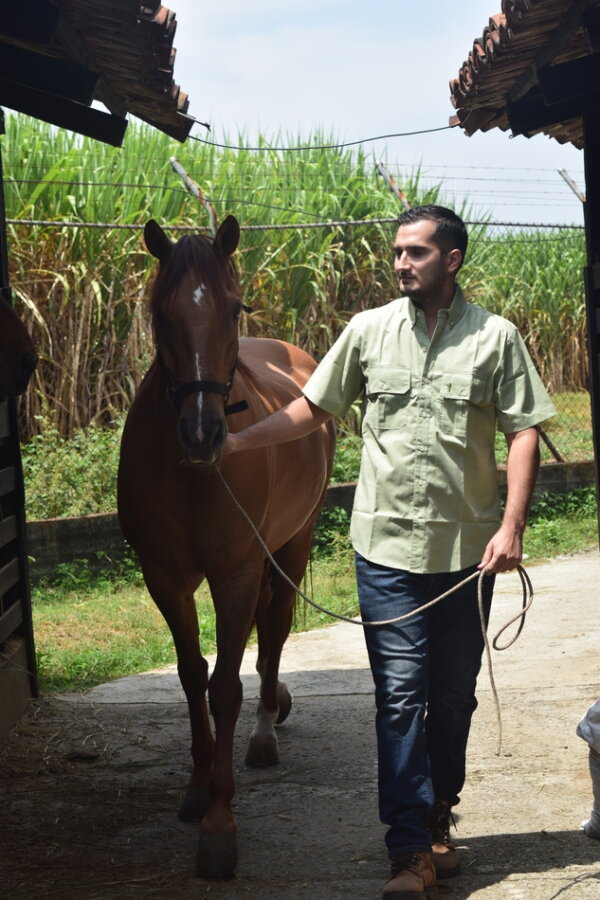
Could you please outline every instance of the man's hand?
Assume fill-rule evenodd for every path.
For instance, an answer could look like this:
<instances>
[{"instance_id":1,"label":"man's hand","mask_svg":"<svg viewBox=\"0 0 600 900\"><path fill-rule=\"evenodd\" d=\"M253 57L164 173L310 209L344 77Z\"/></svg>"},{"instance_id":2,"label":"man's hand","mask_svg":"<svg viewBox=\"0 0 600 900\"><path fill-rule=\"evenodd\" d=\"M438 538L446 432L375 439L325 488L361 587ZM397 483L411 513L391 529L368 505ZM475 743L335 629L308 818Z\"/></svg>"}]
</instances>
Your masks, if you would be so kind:
<instances>
[{"instance_id":1,"label":"man's hand","mask_svg":"<svg viewBox=\"0 0 600 900\"><path fill-rule=\"evenodd\" d=\"M518 566L522 559L522 540L539 464L538 431L533 427L505 435L508 447L507 472L507 498L502 525L487 545L478 568L483 569L490 574L509 571Z\"/></svg>"},{"instance_id":2,"label":"man's hand","mask_svg":"<svg viewBox=\"0 0 600 900\"><path fill-rule=\"evenodd\" d=\"M522 534L503 524L487 545L478 568L483 569L489 574L511 571L519 565L522 559Z\"/></svg>"},{"instance_id":3,"label":"man's hand","mask_svg":"<svg viewBox=\"0 0 600 900\"><path fill-rule=\"evenodd\" d=\"M236 437L236 433L228 433L228 434L222 446L221 451L222 455L225 456L235 452L239 449L237 445Z\"/></svg>"}]
</instances>

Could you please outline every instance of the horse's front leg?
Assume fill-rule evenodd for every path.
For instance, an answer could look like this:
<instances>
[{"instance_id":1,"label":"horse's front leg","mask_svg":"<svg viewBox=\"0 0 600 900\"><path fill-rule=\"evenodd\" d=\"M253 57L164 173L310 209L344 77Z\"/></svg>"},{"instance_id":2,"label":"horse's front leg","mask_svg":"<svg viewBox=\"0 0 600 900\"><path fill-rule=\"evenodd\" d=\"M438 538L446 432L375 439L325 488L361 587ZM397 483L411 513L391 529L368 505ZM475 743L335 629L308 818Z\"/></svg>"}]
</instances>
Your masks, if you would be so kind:
<instances>
[{"instance_id":1,"label":"horse's front leg","mask_svg":"<svg viewBox=\"0 0 600 900\"><path fill-rule=\"evenodd\" d=\"M167 623L172 634L177 655L178 675L187 700L191 731L191 752L193 768L178 814L182 821L201 821L209 805L209 784L214 752L214 744L206 700L208 681L208 664L201 654L199 643L199 626L193 592L184 590L176 581L171 571L166 572L153 561L142 563L143 574L149 591Z\"/></svg>"},{"instance_id":2,"label":"horse's front leg","mask_svg":"<svg viewBox=\"0 0 600 900\"><path fill-rule=\"evenodd\" d=\"M211 580L210 586L216 613L217 631L217 657L214 670L210 678L208 690L210 709L214 721L215 735L214 756L209 788L210 792L208 809L201 822L197 854L197 865L200 874L206 877L225 878L233 875L237 862L236 824L231 805L235 790L233 767L233 748L235 727L241 707L243 694L239 672L248 636L254 620L261 571L251 571L224 584Z\"/></svg>"}]
</instances>

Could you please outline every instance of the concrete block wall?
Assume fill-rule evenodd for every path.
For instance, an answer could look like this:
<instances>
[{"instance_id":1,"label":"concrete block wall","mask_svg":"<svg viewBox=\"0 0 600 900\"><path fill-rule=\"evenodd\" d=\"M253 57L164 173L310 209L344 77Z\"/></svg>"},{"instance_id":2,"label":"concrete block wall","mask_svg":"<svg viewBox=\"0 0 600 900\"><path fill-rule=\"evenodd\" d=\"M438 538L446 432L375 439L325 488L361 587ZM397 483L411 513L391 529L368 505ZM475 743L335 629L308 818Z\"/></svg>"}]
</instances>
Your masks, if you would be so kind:
<instances>
[{"instance_id":1,"label":"concrete block wall","mask_svg":"<svg viewBox=\"0 0 600 900\"><path fill-rule=\"evenodd\" d=\"M120 531L116 514L104 514L75 518L31 521L27 523L27 549L30 560L29 567L32 582L54 571L59 564L72 562L77 559L85 559L91 568L106 568L125 551L125 544ZM536 494L544 492L567 492L579 487L596 484L596 473L594 462L551 463L542 465L536 488ZM323 508L328 509L339 507L351 511L355 487L354 483L330 486ZM506 470L498 469L498 475L501 493L506 494Z\"/></svg>"}]
</instances>

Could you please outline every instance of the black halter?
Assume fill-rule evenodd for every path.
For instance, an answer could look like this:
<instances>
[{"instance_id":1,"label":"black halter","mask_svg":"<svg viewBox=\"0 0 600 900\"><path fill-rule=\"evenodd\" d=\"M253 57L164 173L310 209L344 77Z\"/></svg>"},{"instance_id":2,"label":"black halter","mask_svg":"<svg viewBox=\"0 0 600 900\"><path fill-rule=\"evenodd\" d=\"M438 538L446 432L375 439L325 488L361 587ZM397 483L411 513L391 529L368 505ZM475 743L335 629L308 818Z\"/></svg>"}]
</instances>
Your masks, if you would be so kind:
<instances>
[{"instance_id":1,"label":"black halter","mask_svg":"<svg viewBox=\"0 0 600 900\"><path fill-rule=\"evenodd\" d=\"M226 403L230 394L237 365L237 358L226 383L209 380L201 380L189 382L177 388L173 387L168 383L165 392L167 400L172 407L177 410L180 408L182 400L186 397L196 393L208 392L218 394L224 397ZM234 404L226 405L224 411L225 415L231 415L249 408L245 399ZM169 373L159 354L158 360L167 381L169 381Z\"/></svg>"}]
</instances>

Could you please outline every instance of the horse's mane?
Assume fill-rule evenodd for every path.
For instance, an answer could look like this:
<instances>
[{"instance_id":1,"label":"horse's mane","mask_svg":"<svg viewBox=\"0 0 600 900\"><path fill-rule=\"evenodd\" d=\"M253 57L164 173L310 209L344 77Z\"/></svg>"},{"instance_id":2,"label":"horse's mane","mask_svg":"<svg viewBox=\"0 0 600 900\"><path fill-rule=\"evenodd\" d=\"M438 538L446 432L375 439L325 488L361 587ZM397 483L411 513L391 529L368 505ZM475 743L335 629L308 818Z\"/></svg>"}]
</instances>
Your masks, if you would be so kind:
<instances>
[{"instance_id":1,"label":"horse's mane","mask_svg":"<svg viewBox=\"0 0 600 900\"><path fill-rule=\"evenodd\" d=\"M237 270L233 262L214 247L212 240L202 235L183 235L173 246L167 261L161 265L150 296L150 307L153 319L158 309L163 309L167 306L182 278L190 271L194 272L200 281L217 297L226 289L239 290L239 278Z\"/></svg>"}]
</instances>

